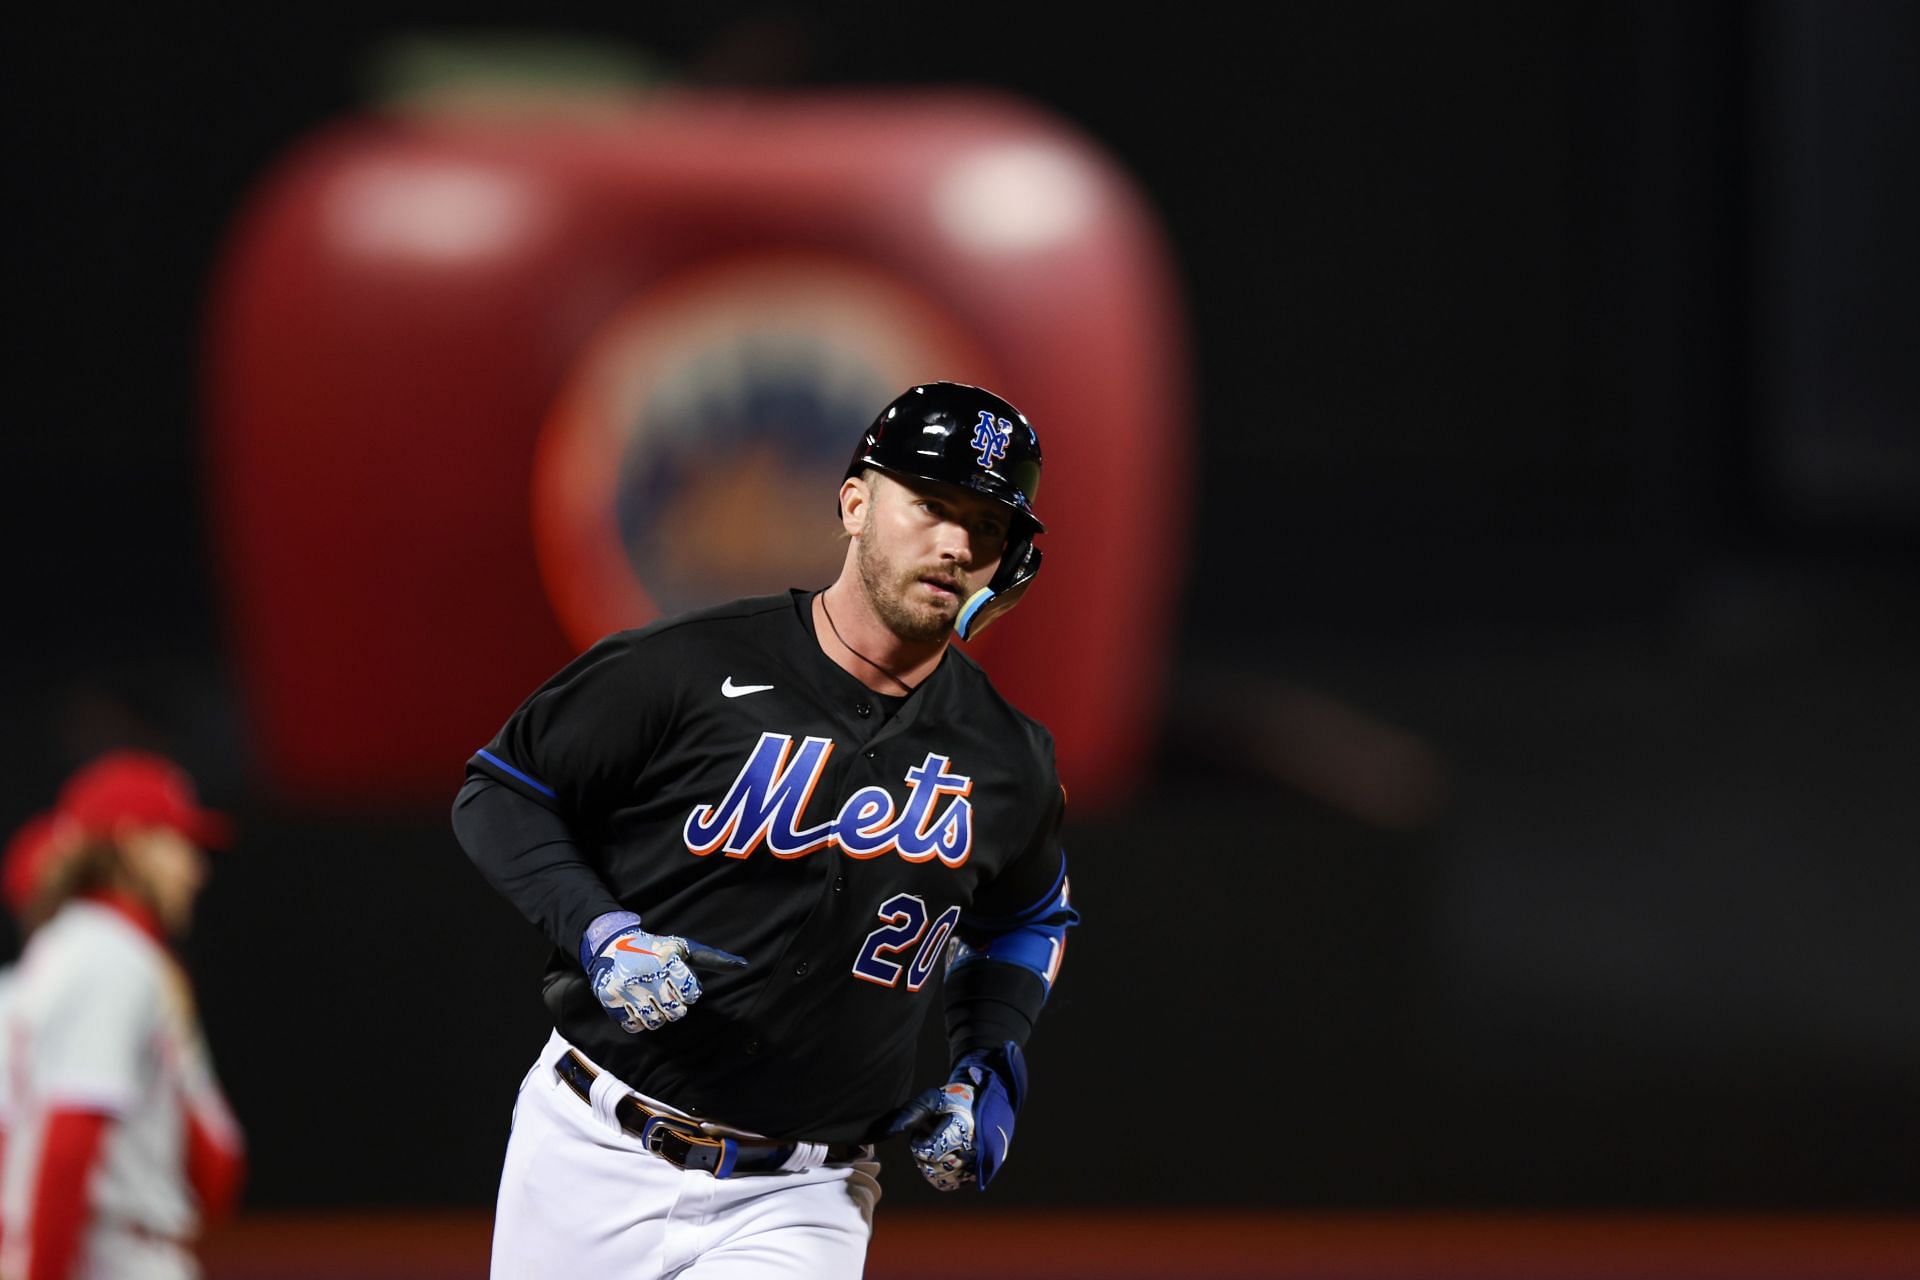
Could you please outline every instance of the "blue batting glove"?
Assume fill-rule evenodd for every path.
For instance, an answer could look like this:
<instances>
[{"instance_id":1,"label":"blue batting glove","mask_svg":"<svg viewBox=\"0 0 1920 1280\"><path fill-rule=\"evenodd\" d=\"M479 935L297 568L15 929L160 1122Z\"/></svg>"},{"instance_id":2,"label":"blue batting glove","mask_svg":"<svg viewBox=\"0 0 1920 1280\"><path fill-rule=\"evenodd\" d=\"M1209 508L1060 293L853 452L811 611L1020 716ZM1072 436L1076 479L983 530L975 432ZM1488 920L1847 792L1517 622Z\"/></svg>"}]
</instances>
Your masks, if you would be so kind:
<instances>
[{"instance_id":1,"label":"blue batting glove","mask_svg":"<svg viewBox=\"0 0 1920 1280\"><path fill-rule=\"evenodd\" d=\"M741 968L748 964L745 958L677 936L652 934L641 927L639 917L631 913L608 913L590 925L582 944L583 959L592 991L609 1015L628 1033L655 1030L685 1017L691 1005L699 999L703 990L687 961Z\"/></svg>"},{"instance_id":2,"label":"blue batting glove","mask_svg":"<svg viewBox=\"0 0 1920 1280\"><path fill-rule=\"evenodd\" d=\"M984 1191L1007 1157L1016 1115L1027 1091L1027 1072L1019 1044L1008 1040L999 1050L969 1052L956 1065L946 1085L922 1093L898 1113L887 1132L907 1134L911 1153L924 1178L938 1190L949 1191L974 1182Z\"/></svg>"}]
</instances>

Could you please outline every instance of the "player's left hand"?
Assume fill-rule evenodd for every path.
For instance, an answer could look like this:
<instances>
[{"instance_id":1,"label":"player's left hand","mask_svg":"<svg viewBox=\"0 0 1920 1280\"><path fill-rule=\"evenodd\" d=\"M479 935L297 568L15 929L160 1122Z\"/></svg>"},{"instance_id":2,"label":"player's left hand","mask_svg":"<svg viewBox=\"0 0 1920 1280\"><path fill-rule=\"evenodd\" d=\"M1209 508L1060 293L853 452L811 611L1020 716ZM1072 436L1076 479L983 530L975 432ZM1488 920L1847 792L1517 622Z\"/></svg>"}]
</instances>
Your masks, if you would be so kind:
<instances>
[{"instance_id":1,"label":"player's left hand","mask_svg":"<svg viewBox=\"0 0 1920 1280\"><path fill-rule=\"evenodd\" d=\"M1006 1159L1017 1113L1028 1087L1024 1057L1016 1042L1008 1041L998 1050L972 1052L957 1063L946 1085L925 1091L900 1111L889 1126L888 1134L905 1133L916 1164L929 1184L945 1192L972 1183L984 1190Z\"/></svg>"}]
</instances>

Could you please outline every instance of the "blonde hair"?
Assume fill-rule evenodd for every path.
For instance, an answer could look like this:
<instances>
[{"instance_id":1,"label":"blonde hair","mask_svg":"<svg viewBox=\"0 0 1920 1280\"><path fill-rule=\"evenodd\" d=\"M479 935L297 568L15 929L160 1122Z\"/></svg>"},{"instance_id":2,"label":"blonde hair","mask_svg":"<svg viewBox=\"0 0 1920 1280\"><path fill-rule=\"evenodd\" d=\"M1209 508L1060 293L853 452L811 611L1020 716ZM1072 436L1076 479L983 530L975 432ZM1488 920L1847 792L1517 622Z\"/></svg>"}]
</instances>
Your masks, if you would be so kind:
<instances>
[{"instance_id":1,"label":"blonde hair","mask_svg":"<svg viewBox=\"0 0 1920 1280\"><path fill-rule=\"evenodd\" d=\"M48 920L69 901L85 893L109 887L116 882L120 860L119 847L109 838L89 835L47 870L31 891L21 912L20 921L23 933L30 933Z\"/></svg>"}]
</instances>

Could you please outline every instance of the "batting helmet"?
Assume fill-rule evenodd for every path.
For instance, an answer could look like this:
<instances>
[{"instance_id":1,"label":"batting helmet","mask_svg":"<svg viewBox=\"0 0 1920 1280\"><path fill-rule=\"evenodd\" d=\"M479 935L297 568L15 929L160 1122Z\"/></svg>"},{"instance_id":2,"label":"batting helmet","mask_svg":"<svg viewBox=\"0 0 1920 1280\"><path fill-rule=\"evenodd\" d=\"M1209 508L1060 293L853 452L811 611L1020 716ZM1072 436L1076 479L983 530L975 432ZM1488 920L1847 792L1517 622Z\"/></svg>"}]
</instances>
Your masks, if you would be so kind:
<instances>
[{"instance_id":1,"label":"batting helmet","mask_svg":"<svg viewBox=\"0 0 1920 1280\"><path fill-rule=\"evenodd\" d=\"M974 385L937 381L911 388L886 406L858 442L845 474L851 478L870 466L885 473L957 485L987 497L1007 508L1011 517L1006 545L995 577L964 604L955 623L955 632L964 640L1013 607L1037 573L1043 556L1032 540L1046 528L1033 509L1041 475L1042 455L1037 435L1022 413L1005 400Z\"/></svg>"}]
</instances>

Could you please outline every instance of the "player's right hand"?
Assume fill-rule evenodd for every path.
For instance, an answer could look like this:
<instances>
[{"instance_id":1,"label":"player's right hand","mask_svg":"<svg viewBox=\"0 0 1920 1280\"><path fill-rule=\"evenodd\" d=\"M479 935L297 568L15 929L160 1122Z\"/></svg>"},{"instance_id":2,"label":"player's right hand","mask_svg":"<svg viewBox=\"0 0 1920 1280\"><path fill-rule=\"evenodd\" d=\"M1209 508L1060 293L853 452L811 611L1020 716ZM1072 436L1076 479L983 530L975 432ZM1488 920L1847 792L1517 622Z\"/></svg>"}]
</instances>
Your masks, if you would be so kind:
<instances>
[{"instance_id":1,"label":"player's right hand","mask_svg":"<svg viewBox=\"0 0 1920 1280\"><path fill-rule=\"evenodd\" d=\"M703 992L687 961L740 968L747 965L745 958L673 935L654 935L635 924L609 937L591 961L587 969L591 989L608 1014L628 1033L657 1029L684 1017Z\"/></svg>"}]
</instances>

